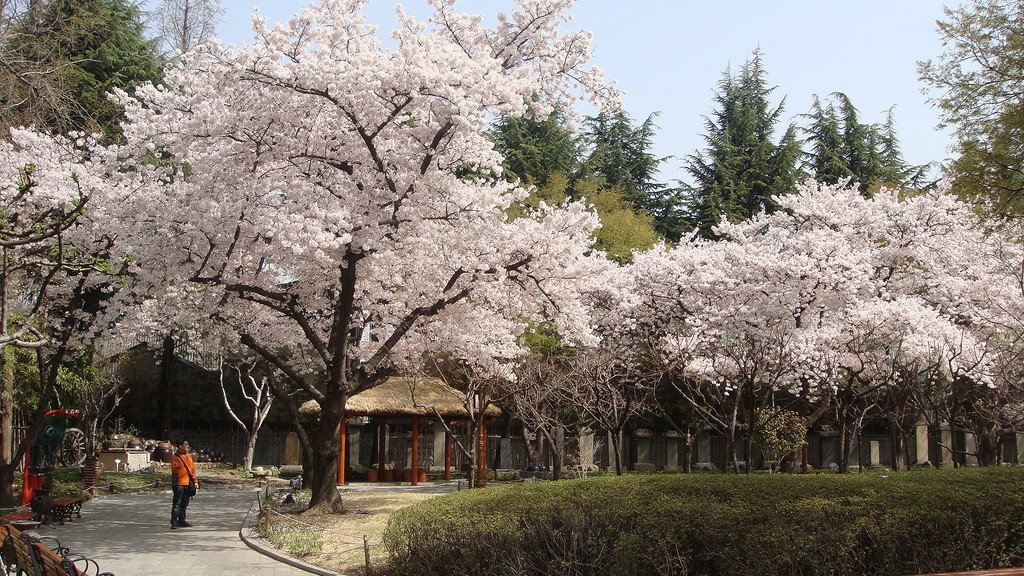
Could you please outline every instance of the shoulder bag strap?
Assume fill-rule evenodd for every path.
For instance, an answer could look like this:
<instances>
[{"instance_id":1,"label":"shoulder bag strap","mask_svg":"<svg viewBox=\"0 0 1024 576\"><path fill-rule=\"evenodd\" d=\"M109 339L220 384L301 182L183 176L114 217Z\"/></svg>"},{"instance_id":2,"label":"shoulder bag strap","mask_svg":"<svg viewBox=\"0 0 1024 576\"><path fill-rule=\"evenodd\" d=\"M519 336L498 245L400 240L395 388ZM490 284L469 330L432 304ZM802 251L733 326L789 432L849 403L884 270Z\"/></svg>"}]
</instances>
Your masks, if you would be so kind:
<instances>
[{"instance_id":1,"label":"shoulder bag strap","mask_svg":"<svg viewBox=\"0 0 1024 576\"><path fill-rule=\"evenodd\" d=\"M180 454L175 455L181 462L184 469L185 469L191 483L196 484L196 482L191 472L186 464Z\"/></svg>"}]
</instances>

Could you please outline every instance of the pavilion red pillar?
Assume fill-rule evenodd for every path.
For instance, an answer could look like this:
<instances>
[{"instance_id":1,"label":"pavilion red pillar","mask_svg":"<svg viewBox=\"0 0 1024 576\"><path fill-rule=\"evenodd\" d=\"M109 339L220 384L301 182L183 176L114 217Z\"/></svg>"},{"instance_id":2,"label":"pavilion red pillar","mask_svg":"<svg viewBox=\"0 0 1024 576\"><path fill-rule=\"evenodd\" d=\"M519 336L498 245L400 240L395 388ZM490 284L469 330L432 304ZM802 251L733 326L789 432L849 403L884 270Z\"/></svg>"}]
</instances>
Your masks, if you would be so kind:
<instances>
[{"instance_id":1,"label":"pavilion red pillar","mask_svg":"<svg viewBox=\"0 0 1024 576\"><path fill-rule=\"evenodd\" d=\"M337 481L338 485L345 485L345 475L347 447L347 418L343 418L340 427L340 447L338 468Z\"/></svg>"},{"instance_id":2,"label":"pavilion red pillar","mask_svg":"<svg viewBox=\"0 0 1024 576\"><path fill-rule=\"evenodd\" d=\"M411 479L411 484L415 487L418 483L418 478L419 462L418 458L419 446L419 416L413 416L412 421L412 439L411 448L412 452L411 459L412 474Z\"/></svg>"},{"instance_id":3,"label":"pavilion red pillar","mask_svg":"<svg viewBox=\"0 0 1024 576\"><path fill-rule=\"evenodd\" d=\"M446 428L445 432L444 449L444 477L446 481L451 481L451 436L450 431Z\"/></svg>"},{"instance_id":4,"label":"pavilion red pillar","mask_svg":"<svg viewBox=\"0 0 1024 576\"><path fill-rule=\"evenodd\" d=\"M486 421L482 412L478 429L479 438L478 459L478 473L477 486L485 486L487 482L487 440Z\"/></svg>"},{"instance_id":5,"label":"pavilion red pillar","mask_svg":"<svg viewBox=\"0 0 1024 576\"><path fill-rule=\"evenodd\" d=\"M384 481L385 462L386 454L386 424L385 420L381 419L378 422L378 481Z\"/></svg>"}]
</instances>

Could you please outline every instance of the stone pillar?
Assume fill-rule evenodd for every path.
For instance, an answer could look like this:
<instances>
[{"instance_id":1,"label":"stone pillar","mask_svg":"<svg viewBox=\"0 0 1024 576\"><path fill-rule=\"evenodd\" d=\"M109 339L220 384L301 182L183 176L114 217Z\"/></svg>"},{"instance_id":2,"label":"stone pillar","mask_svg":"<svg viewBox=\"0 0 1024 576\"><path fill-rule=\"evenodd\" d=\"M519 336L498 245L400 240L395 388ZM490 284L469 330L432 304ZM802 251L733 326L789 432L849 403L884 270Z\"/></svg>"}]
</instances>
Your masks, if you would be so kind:
<instances>
[{"instance_id":1,"label":"stone pillar","mask_svg":"<svg viewBox=\"0 0 1024 576\"><path fill-rule=\"evenodd\" d=\"M869 466L876 467L880 466L881 462L880 443L881 442L873 440L868 442L869 448Z\"/></svg>"},{"instance_id":2,"label":"stone pillar","mask_svg":"<svg viewBox=\"0 0 1024 576\"><path fill-rule=\"evenodd\" d=\"M1024 464L1024 433L1016 433L1014 437L1015 443L1015 452L1016 460L1015 464L1019 465Z\"/></svg>"},{"instance_id":3,"label":"stone pillar","mask_svg":"<svg viewBox=\"0 0 1024 576\"><path fill-rule=\"evenodd\" d=\"M614 437L612 432L608 431L607 434L606 448L607 452L608 470L614 472L616 464L616 459L613 442Z\"/></svg>"},{"instance_id":4,"label":"stone pillar","mask_svg":"<svg viewBox=\"0 0 1024 576\"><path fill-rule=\"evenodd\" d=\"M838 437L834 433L829 435L822 435L820 442L821 456L821 465L824 467L829 467L838 463L837 452Z\"/></svg>"},{"instance_id":5,"label":"stone pillar","mask_svg":"<svg viewBox=\"0 0 1024 576\"><path fill-rule=\"evenodd\" d=\"M939 432L941 440L940 453L940 462L943 467L948 467L953 465L953 455L951 450L952 444L952 430L948 424L942 424Z\"/></svg>"},{"instance_id":6,"label":"stone pillar","mask_svg":"<svg viewBox=\"0 0 1024 576\"><path fill-rule=\"evenodd\" d=\"M922 465L929 462L929 445L928 424L921 418L917 423L914 430L915 442L915 459L914 463L917 465Z\"/></svg>"},{"instance_id":7,"label":"stone pillar","mask_svg":"<svg viewBox=\"0 0 1024 576\"><path fill-rule=\"evenodd\" d=\"M711 462L711 440L710 431L705 429L700 432L697 437L697 462L702 463L707 463Z\"/></svg>"},{"instance_id":8,"label":"stone pillar","mask_svg":"<svg viewBox=\"0 0 1024 576\"><path fill-rule=\"evenodd\" d=\"M512 441L510 437L501 437L499 440L499 452L500 456L498 466L501 469L510 469L512 465Z\"/></svg>"},{"instance_id":9,"label":"stone pillar","mask_svg":"<svg viewBox=\"0 0 1024 576\"><path fill-rule=\"evenodd\" d=\"M665 437L666 447L666 466L675 468L680 466L679 462L680 440L678 436L673 435Z\"/></svg>"},{"instance_id":10,"label":"stone pillar","mask_svg":"<svg viewBox=\"0 0 1024 576\"><path fill-rule=\"evenodd\" d=\"M446 446L446 430L442 423L438 423L433 426L432 449L433 455L432 462L442 462L441 468L444 468L444 457ZM441 457L437 457L440 453ZM436 468L436 466L432 466L432 468Z\"/></svg>"},{"instance_id":11,"label":"stone pillar","mask_svg":"<svg viewBox=\"0 0 1024 576\"><path fill-rule=\"evenodd\" d=\"M976 455L977 451L977 443L975 435L969 433L965 433L965 440L963 448L965 455L965 466L978 466L978 460Z\"/></svg>"},{"instance_id":12,"label":"stone pillar","mask_svg":"<svg viewBox=\"0 0 1024 576\"><path fill-rule=\"evenodd\" d=\"M286 465L297 465L301 464L301 449L297 434L293 432L289 432L286 438L285 444L284 463Z\"/></svg>"},{"instance_id":13,"label":"stone pillar","mask_svg":"<svg viewBox=\"0 0 1024 576\"><path fill-rule=\"evenodd\" d=\"M578 438L578 453L576 456L577 464L582 468L589 469L594 463L595 456L594 447L594 431L588 428L582 428Z\"/></svg>"},{"instance_id":14,"label":"stone pillar","mask_svg":"<svg viewBox=\"0 0 1024 576\"><path fill-rule=\"evenodd\" d=\"M347 426L348 434L348 443L346 447L348 458L347 458L349 467L354 467L360 465L360 443L361 433L363 426L363 422L361 418L356 418L349 421Z\"/></svg>"},{"instance_id":15,"label":"stone pillar","mask_svg":"<svg viewBox=\"0 0 1024 576\"><path fill-rule=\"evenodd\" d=\"M636 457L636 463L648 464L652 462L651 457L651 451L652 440L648 432L643 432L647 435L639 435L635 436L635 440L637 448Z\"/></svg>"}]
</instances>

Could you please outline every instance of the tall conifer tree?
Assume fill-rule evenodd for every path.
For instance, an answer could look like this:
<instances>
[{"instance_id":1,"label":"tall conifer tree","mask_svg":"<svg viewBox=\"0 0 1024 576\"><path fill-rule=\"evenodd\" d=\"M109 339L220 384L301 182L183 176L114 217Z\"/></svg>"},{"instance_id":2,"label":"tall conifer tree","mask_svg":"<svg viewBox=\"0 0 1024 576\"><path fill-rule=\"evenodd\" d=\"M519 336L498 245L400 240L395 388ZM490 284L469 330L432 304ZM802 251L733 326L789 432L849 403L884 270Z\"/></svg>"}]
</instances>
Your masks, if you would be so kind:
<instances>
[{"instance_id":1,"label":"tall conifer tree","mask_svg":"<svg viewBox=\"0 0 1024 576\"><path fill-rule=\"evenodd\" d=\"M115 138L123 112L120 106L106 97L114 87L130 91L140 83L160 80L162 62L158 56L155 42L145 38L141 12L138 5L128 0L38 0L16 19L13 25L0 39L0 52L8 65L0 67L0 99L5 103L0 108L0 129L31 124L42 130L63 134L73 131L98 132Z\"/></svg>"},{"instance_id":2,"label":"tall conifer tree","mask_svg":"<svg viewBox=\"0 0 1024 576\"><path fill-rule=\"evenodd\" d=\"M809 119L809 125L802 130L807 136L804 144L809 148L803 167L820 181L834 184L852 182L857 183L861 192L866 195L881 186L920 188L925 186L929 166L911 166L904 160L896 134L893 110L888 111L885 122L881 124L865 124L860 121L858 111L848 96L841 93L833 93L834 101L824 105L816 96L811 111L805 117Z\"/></svg>"},{"instance_id":3,"label":"tall conifer tree","mask_svg":"<svg viewBox=\"0 0 1024 576\"><path fill-rule=\"evenodd\" d=\"M653 114L637 126L624 110L616 109L602 112L586 119L584 135L589 152L581 167L580 179L598 179L604 186L619 189L623 199L639 213L653 217L656 230L662 236L674 241L679 239L685 226L680 209L680 191L657 181L658 168L667 158L657 158L651 151L656 128Z\"/></svg>"},{"instance_id":4,"label":"tall conifer tree","mask_svg":"<svg viewBox=\"0 0 1024 576\"><path fill-rule=\"evenodd\" d=\"M560 173L570 178L575 176L580 162L579 145L568 126L564 112L557 110L541 121L525 118L500 117L489 132L496 149L504 158L503 166L506 179L518 179L525 183L545 187L553 176Z\"/></svg>"},{"instance_id":5,"label":"tall conifer tree","mask_svg":"<svg viewBox=\"0 0 1024 576\"><path fill-rule=\"evenodd\" d=\"M806 117L810 122L804 130L808 135L807 142L810 148L807 154L806 168L819 181L834 184L848 180L852 175L844 158L843 134L840 121L834 107L830 102L824 106L819 98L815 96L811 111Z\"/></svg>"},{"instance_id":6,"label":"tall conifer tree","mask_svg":"<svg viewBox=\"0 0 1024 576\"><path fill-rule=\"evenodd\" d=\"M760 51L755 51L753 57L745 63L737 75L726 70L715 99L717 107L712 117L705 120L707 149L688 157L686 169L695 181L690 188L690 211L699 234L704 237L714 237L714 227L724 220L739 222L763 211L771 213L777 208L776 196L791 192L795 187L800 149L794 124L789 126L778 141L774 140L776 128L783 111L783 103L772 109L769 98L775 87L768 87Z\"/></svg>"}]
</instances>

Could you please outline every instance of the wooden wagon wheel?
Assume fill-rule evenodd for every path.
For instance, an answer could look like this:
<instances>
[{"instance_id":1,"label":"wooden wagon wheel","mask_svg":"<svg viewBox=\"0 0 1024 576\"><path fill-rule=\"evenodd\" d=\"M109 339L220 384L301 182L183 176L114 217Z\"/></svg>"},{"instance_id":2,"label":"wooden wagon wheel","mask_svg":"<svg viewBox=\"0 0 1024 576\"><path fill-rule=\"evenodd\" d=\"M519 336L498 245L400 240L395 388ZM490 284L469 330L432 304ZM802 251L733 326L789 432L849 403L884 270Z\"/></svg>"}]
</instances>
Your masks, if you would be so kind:
<instances>
[{"instance_id":1,"label":"wooden wagon wheel","mask_svg":"<svg viewBox=\"0 0 1024 576\"><path fill-rule=\"evenodd\" d=\"M68 428L65 433L60 450L58 460L61 466L72 467L80 466L84 463L86 455L85 446L85 435L82 430L75 428Z\"/></svg>"}]
</instances>

